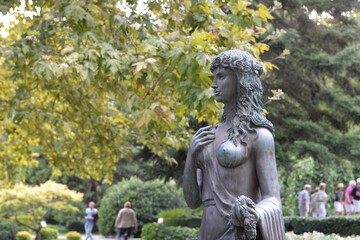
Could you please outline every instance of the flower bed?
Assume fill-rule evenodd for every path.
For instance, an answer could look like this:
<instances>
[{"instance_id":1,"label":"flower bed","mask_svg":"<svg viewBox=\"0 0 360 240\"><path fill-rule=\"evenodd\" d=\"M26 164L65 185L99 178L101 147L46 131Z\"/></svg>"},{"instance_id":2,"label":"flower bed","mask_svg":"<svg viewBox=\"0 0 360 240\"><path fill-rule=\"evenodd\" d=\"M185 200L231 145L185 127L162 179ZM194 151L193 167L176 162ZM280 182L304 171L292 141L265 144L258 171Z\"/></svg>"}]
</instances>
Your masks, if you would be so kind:
<instances>
[{"instance_id":1,"label":"flower bed","mask_svg":"<svg viewBox=\"0 0 360 240\"><path fill-rule=\"evenodd\" d=\"M338 235L334 234L328 235L322 234L324 233L313 231L315 232L309 233L304 233L300 235L293 234L295 233L293 232L287 232L286 235L285 239L288 240L360 240L360 236L354 236L342 237Z\"/></svg>"}]
</instances>

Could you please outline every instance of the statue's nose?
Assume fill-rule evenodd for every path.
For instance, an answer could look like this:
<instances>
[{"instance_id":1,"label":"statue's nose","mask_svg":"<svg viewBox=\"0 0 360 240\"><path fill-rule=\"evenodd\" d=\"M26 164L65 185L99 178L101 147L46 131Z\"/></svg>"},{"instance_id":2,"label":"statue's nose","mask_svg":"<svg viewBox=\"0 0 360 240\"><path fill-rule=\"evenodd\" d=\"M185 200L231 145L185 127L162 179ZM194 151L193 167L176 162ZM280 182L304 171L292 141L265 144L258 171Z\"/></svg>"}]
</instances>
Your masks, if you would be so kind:
<instances>
[{"instance_id":1,"label":"statue's nose","mask_svg":"<svg viewBox=\"0 0 360 240\"><path fill-rule=\"evenodd\" d=\"M216 80L214 80L211 87L214 89L217 89L218 87L215 81Z\"/></svg>"}]
</instances>

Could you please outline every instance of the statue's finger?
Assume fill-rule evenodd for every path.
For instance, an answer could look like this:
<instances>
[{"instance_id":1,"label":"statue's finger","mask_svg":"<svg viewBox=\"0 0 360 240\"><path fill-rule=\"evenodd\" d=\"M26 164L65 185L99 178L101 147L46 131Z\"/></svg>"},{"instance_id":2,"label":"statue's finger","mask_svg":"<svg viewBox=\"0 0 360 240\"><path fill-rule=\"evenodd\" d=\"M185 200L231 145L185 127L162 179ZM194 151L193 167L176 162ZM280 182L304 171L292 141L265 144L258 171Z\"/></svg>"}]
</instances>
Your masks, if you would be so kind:
<instances>
[{"instance_id":1,"label":"statue's finger","mask_svg":"<svg viewBox=\"0 0 360 240\"><path fill-rule=\"evenodd\" d=\"M204 131L205 131L213 127L214 126L209 126L201 128L193 135L198 135Z\"/></svg>"},{"instance_id":2,"label":"statue's finger","mask_svg":"<svg viewBox=\"0 0 360 240\"><path fill-rule=\"evenodd\" d=\"M204 146L212 142L213 142L212 138L211 140L208 140L203 142L198 145L200 146Z\"/></svg>"},{"instance_id":3,"label":"statue's finger","mask_svg":"<svg viewBox=\"0 0 360 240\"><path fill-rule=\"evenodd\" d=\"M207 134L209 135L200 136L202 137L199 136L198 140L201 142L205 140L214 139L215 139L215 135L213 134Z\"/></svg>"},{"instance_id":4,"label":"statue's finger","mask_svg":"<svg viewBox=\"0 0 360 240\"><path fill-rule=\"evenodd\" d=\"M216 134L212 131L204 131L200 133L196 136L199 137L209 135L214 135Z\"/></svg>"}]
</instances>

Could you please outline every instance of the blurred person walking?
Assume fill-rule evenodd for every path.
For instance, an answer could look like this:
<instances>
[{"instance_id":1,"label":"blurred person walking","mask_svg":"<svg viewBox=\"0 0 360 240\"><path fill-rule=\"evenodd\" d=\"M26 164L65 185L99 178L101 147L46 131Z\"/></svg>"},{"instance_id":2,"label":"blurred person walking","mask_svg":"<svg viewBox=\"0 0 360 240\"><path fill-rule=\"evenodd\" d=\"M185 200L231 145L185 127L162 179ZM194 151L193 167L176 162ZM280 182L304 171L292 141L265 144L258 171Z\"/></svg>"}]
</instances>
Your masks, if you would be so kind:
<instances>
[{"instance_id":1,"label":"blurred person walking","mask_svg":"<svg viewBox=\"0 0 360 240\"><path fill-rule=\"evenodd\" d=\"M97 220L98 216L98 211L95 207L95 202L91 201L90 201L88 205L88 207L85 212L85 227L84 225L85 231L85 240L89 240L88 239L92 240L94 239L92 233L93 228L96 220Z\"/></svg>"},{"instance_id":2,"label":"blurred person walking","mask_svg":"<svg viewBox=\"0 0 360 240\"><path fill-rule=\"evenodd\" d=\"M335 215L338 216L343 216L344 214L344 201L343 203L344 197L344 191L343 193L344 184L342 183L340 183L337 185L337 189L335 195L335 203L334 201Z\"/></svg>"},{"instance_id":3,"label":"blurred person walking","mask_svg":"<svg viewBox=\"0 0 360 240\"><path fill-rule=\"evenodd\" d=\"M352 180L350 181L349 182L349 186L346 188L345 193L345 199L344 204L345 210L348 216L353 215L354 209L353 203L352 201L354 197L352 196L351 195L352 190L355 186L356 185L356 181Z\"/></svg>"},{"instance_id":4,"label":"blurred person walking","mask_svg":"<svg viewBox=\"0 0 360 240\"><path fill-rule=\"evenodd\" d=\"M118 232L115 239L118 240L125 240L130 239L133 229L135 229L136 230L138 226L135 212L131 208L131 203L128 201L124 203L124 208L122 208L119 212L115 221L115 225L114 225L118 230Z\"/></svg>"},{"instance_id":5,"label":"blurred person walking","mask_svg":"<svg viewBox=\"0 0 360 240\"><path fill-rule=\"evenodd\" d=\"M304 190L303 190L299 193L298 200L299 215L301 216L308 217L308 214L310 206L310 197L309 193L311 190L311 185L307 184L304 186Z\"/></svg>"},{"instance_id":6,"label":"blurred person walking","mask_svg":"<svg viewBox=\"0 0 360 240\"><path fill-rule=\"evenodd\" d=\"M318 195L319 187L315 187L313 195L312 193L310 199L310 211L312 212L312 216L314 217L318 217L319 216L318 199Z\"/></svg>"},{"instance_id":7,"label":"blurred person walking","mask_svg":"<svg viewBox=\"0 0 360 240\"><path fill-rule=\"evenodd\" d=\"M317 196L318 200L319 212L318 216L321 217L325 217L327 213L326 210L326 203L329 199L328 200L328 196L325 191L326 189L326 184L324 183L320 183L319 187L318 198Z\"/></svg>"}]
</instances>

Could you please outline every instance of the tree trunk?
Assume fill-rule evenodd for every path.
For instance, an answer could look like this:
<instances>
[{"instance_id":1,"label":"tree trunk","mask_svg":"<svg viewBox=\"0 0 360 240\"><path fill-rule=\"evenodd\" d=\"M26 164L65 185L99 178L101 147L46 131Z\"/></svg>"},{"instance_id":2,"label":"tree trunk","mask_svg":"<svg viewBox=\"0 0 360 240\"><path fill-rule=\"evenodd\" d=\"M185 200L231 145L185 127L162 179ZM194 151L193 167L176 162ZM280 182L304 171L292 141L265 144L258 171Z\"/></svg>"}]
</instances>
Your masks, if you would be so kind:
<instances>
[{"instance_id":1,"label":"tree trunk","mask_svg":"<svg viewBox=\"0 0 360 240\"><path fill-rule=\"evenodd\" d=\"M40 235L41 228L40 227L37 231L36 229L36 235L35 240L41 240L41 233Z\"/></svg>"}]
</instances>

